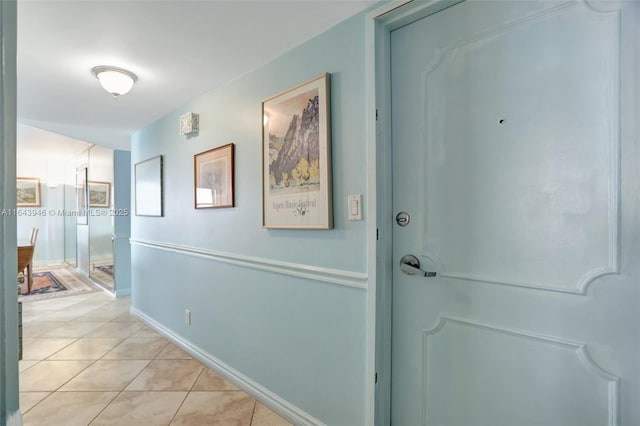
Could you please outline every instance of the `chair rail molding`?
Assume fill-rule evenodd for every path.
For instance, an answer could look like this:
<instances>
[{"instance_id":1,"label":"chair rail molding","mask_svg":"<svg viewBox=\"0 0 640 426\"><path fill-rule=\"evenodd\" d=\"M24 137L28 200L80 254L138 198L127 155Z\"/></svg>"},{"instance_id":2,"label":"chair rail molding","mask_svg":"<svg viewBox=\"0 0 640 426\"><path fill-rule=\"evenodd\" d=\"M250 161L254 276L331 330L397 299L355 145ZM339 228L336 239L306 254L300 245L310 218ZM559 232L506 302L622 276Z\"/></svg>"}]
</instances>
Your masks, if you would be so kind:
<instances>
[{"instance_id":1,"label":"chair rail molding","mask_svg":"<svg viewBox=\"0 0 640 426\"><path fill-rule=\"evenodd\" d=\"M355 272L282 261L270 259L217 251L195 247L143 239L130 238L130 243L134 245L172 252L193 257L197 257L247 268L255 269L323 282L366 290L368 286L368 277L366 273Z\"/></svg>"}]
</instances>

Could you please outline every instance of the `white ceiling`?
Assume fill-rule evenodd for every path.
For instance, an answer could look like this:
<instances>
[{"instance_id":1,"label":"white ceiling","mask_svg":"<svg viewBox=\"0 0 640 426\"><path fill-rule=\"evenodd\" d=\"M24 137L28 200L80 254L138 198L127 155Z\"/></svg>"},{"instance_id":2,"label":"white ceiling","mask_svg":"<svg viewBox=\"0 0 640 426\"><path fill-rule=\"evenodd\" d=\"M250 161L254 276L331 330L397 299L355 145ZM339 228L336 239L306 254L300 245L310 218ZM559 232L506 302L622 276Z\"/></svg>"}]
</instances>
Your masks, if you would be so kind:
<instances>
[{"instance_id":1,"label":"white ceiling","mask_svg":"<svg viewBox=\"0 0 640 426\"><path fill-rule=\"evenodd\" d=\"M184 104L195 97L269 61L371 5L375 1L343 0L234 1L208 0L203 1L183 0L94 1L90 0L62 1L18 0L18 122L81 140L118 149L129 149L131 134ZM114 65L128 69L138 75L138 81L130 93L115 100L101 88L90 70L97 65Z\"/></svg>"},{"instance_id":2,"label":"white ceiling","mask_svg":"<svg viewBox=\"0 0 640 426\"><path fill-rule=\"evenodd\" d=\"M18 159L32 159L61 160L75 159L78 154L90 146L87 143L76 139L18 123L17 128L17 138L18 142L16 155Z\"/></svg>"}]
</instances>

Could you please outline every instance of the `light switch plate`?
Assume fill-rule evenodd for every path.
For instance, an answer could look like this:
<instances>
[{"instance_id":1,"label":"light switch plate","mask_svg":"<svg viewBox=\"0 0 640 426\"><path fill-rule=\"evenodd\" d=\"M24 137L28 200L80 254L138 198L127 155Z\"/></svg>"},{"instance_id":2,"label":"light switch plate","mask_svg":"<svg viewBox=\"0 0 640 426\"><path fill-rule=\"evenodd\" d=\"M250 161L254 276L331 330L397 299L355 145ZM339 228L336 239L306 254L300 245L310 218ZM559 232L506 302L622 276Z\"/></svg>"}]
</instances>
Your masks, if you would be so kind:
<instances>
[{"instance_id":1,"label":"light switch plate","mask_svg":"<svg viewBox=\"0 0 640 426\"><path fill-rule=\"evenodd\" d=\"M350 221L355 221L362 220L362 194L357 194L355 195L348 195L348 216Z\"/></svg>"}]
</instances>

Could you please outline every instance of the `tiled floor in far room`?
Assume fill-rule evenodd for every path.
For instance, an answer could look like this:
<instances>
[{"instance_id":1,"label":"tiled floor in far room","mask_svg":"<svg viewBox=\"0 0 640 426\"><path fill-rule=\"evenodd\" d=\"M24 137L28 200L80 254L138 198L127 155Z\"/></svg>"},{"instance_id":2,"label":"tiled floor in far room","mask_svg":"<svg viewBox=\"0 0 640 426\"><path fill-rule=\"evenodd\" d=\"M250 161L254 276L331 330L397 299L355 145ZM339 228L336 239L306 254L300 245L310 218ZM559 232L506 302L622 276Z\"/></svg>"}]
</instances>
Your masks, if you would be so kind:
<instances>
[{"instance_id":1,"label":"tiled floor in far room","mask_svg":"<svg viewBox=\"0 0 640 426\"><path fill-rule=\"evenodd\" d=\"M216 374L129 314L130 299L114 299L102 292L23 303L24 354L20 366L20 402L25 426L148 425L218 425L277 426L290 424L259 402Z\"/></svg>"}]
</instances>

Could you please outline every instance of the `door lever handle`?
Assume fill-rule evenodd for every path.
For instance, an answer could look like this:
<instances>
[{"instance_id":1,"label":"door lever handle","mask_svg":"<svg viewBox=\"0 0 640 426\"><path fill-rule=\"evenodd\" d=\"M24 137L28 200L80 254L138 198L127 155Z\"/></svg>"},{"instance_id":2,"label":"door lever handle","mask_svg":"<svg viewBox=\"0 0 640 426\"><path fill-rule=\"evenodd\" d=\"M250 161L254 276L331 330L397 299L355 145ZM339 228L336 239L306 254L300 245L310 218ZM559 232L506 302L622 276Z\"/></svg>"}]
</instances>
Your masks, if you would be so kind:
<instances>
[{"instance_id":1,"label":"door lever handle","mask_svg":"<svg viewBox=\"0 0 640 426\"><path fill-rule=\"evenodd\" d=\"M429 271L424 271L420 269L420 262L415 256L411 255L404 255L400 261L400 268L402 272L408 275L416 275L426 277L436 277L438 273Z\"/></svg>"}]
</instances>

